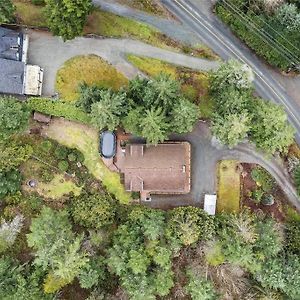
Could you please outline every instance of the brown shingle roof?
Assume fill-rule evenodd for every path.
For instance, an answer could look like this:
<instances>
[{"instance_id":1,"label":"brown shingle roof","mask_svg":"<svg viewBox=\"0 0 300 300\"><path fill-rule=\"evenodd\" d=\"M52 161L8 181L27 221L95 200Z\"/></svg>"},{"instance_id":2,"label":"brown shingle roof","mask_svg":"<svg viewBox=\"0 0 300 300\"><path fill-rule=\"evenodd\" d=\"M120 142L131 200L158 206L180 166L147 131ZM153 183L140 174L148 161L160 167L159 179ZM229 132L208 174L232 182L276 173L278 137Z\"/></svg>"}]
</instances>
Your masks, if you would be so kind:
<instances>
[{"instance_id":1,"label":"brown shingle roof","mask_svg":"<svg viewBox=\"0 0 300 300\"><path fill-rule=\"evenodd\" d=\"M131 191L147 191L157 193L188 193L190 189L190 144L186 142L181 143L170 143L160 144L156 146L136 145L127 145L125 154L124 163L121 171L124 173L126 190Z\"/></svg>"}]
</instances>

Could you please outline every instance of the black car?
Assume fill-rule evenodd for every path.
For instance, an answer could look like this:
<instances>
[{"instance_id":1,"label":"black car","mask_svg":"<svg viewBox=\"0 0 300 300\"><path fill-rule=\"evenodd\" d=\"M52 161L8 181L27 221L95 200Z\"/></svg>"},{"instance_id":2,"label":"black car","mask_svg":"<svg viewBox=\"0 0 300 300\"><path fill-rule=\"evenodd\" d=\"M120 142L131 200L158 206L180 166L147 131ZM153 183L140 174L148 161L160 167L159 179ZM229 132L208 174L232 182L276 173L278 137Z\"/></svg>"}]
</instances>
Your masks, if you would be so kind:
<instances>
[{"instance_id":1,"label":"black car","mask_svg":"<svg viewBox=\"0 0 300 300\"><path fill-rule=\"evenodd\" d=\"M109 131L103 131L100 135L100 150L101 156L108 159L114 157L116 153L116 136L113 132Z\"/></svg>"}]
</instances>

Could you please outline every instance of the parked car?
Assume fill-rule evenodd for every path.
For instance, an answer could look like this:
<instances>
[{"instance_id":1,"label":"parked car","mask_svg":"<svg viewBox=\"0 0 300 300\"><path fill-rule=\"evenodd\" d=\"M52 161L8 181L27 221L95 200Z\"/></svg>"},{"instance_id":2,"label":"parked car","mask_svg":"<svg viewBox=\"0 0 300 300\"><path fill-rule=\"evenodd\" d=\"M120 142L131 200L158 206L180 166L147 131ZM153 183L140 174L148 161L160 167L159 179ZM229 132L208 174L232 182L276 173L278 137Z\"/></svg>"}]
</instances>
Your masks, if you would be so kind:
<instances>
[{"instance_id":1,"label":"parked car","mask_svg":"<svg viewBox=\"0 0 300 300\"><path fill-rule=\"evenodd\" d=\"M100 135L100 152L101 156L108 159L114 157L116 153L116 136L113 132L109 131L103 131Z\"/></svg>"}]
</instances>

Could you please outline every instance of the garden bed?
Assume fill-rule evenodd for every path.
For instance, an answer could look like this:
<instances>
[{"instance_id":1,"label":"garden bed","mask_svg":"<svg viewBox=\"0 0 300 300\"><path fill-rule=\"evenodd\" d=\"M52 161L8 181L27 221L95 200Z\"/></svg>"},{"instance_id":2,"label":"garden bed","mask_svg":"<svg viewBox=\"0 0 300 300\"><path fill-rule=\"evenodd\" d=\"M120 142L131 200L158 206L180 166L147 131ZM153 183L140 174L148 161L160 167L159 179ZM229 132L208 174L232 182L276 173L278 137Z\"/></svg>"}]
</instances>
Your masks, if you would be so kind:
<instances>
[{"instance_id":1,"label":"garden bed","mask_svg":"<svg viewBox=\"0 0 300 300\"><path fill-rule=\"evenodd\" d=\"M253 199L256 197L254 195L255 191L260 190L263 184L255 181L251 176L251 172L258 167L256 164L252 164L242 163L243 171L241 177L242 186L241 197L242 206L250 208L250 210L257 213L262 212L267 215L271 216L279 221L283 221L290 216L292 217L294 209L289 203L283 192L274 180L272 186L270 190L266 192L272 194L274 198L274 205L264 205L260 199Z\"/></svg>"}]
</instances>

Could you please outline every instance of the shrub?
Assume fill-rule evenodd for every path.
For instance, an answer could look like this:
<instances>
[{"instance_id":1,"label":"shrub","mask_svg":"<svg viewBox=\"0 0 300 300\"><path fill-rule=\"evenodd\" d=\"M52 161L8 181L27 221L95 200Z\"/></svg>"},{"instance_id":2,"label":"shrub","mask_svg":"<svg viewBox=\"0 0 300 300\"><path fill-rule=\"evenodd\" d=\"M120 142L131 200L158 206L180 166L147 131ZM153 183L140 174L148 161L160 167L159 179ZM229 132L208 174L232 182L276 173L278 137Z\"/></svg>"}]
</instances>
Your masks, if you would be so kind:
<instances>
[{"instance_id":1,"label":"shrub","mask_svg":"<svg viewBox=\"0 0 300 300\"><path fill-rule=\"evenodd\" d=\"M73 218L75 222L83 226L90 228L94 228L98 229L102 227L113 223L115 214L115 209L112 198L107 194L81 194L81 195L72 199L71 209L71 213Z\"/></svg>"},{"instance_id":2,"label":"shrub","mask_svg":"<svg viewBox=\"0 0 300 300\"><path fill-rule=\"evenodd\" d=\"M54 178L54 175L52 171L48 169L43 169L41 172L40 177L43 182L47 183L51 182Z\"/></svg>"},{"instance_id":3,"label":"shrub","mask_svg":"<svg viewBox=\"0 0 300 300\"><path fill-rule=\"evenodd\" d=\"M64 161L60 161L58 164L58 167L60 171L64 172L68 172L67 171L69 168L69 164L68 162L63 160Z\"/></svg>"},{"instance_id":4,"label":"shrub","mask_svg":"<svg viewBox=\"0 0 300 300\"><path fill-rule=\"evenodd\" d=\"M287 242L286 246L289 251L295 254L296 254L300 255L300 222L298 221L292 221L287 224L286 227Z\"/></svg>"},{"instance_id":5,"label":"shrub","mask_svg":"<svg viewBox=\"0 0 300 300\"><path fill-rule=\"evenodd\" d=\"M63 117L69 120L76 121L86 124L90 124L90 119L89 115L79 108L71 104L62 102L60 101L55 101L48 98L32 98L27 101L27 103L28 107L33 111L37 111L43 113L58 117Z\"/></svg>"},{"instance_id":6,"label":"shrub","mask_svg":"<svg viewBox=\"0 0 300 300\"><path fill-rule=\"evenodd\" d=\"M69 152L68 148L67 148L63 146L57 146L57 148L55 150L55 155L57 159L66 159L68 154L68 150Z\"/></svg>"},{"instance_id":7,"label":"shrub","mask_svg":"<svg viewBox=\"0 0 300 300\"><path fill-rule=\"evenodd\" d=\"M262 189L258 188L251 192L251 198L255 203L259 204L261 201L264 194L264 191Z\"/></svg>"},{"instance_id":8,"label":"shrub","mask_svg":"<svg viewBox=\"0 0 300 300\"><path fill-rule=\"evenodd\" d=\"M41 149L45 152L47 153L48 152L52 149L52 145L53 146L51 141L47 140L43 141L40 145Z\"/></svg>"},{"instance_id":9,"label":"shrub","mask_svg":"<svg viewBox=\"0 0 300 300\"><path fill-rule=\"evenodd\" d=\"M35 5L45 5L45 0L31 0L31 3Z\"/></svg>"},{"instance_id":10,"label":"shrub","mask_svg":"<svg viewBox=\"0 0 300 300\"><path fill-rule=\"evenodd\" d=\"M77 157L75 153L73 152L69 154L68 155L67 157L70 162L75 162L77 159Z\"/></svg>"},{"instance_id":11,"label":"shrub","mask_svg":"<svg viewBox=\"0 0 300 300\"><path fill-rule=\"evenodd\" d=\"M214 289L212 282L208 281L205 277L191 270L188 270L187 273L188 279L188 283L185 288L186 292L190 294L192 300L215 300L219 299L218 295Z\"/></svg>"},{"instance_id":12,"label":"shrub","mask_svg":"<svg viewBox=\"0 0 300 300\"><path fill-rule=\"evenodd\" d=\"M45 1L43 0L31 0L31 3L35 5L45 5Z\"/></svg>"},{"instance_id":13,"label":"shrub","mask_svg":"<svg viewBox=\"0 0 300 300\"><path fill-rule=\"evenodd\" d=\"M274 186L274 181L273 179L267 171L260 167L255 167L251 172L251 176L254 181L255 181L257 185L261 187L264 192L269 192Z\"/></svg>"}]
</instances>

